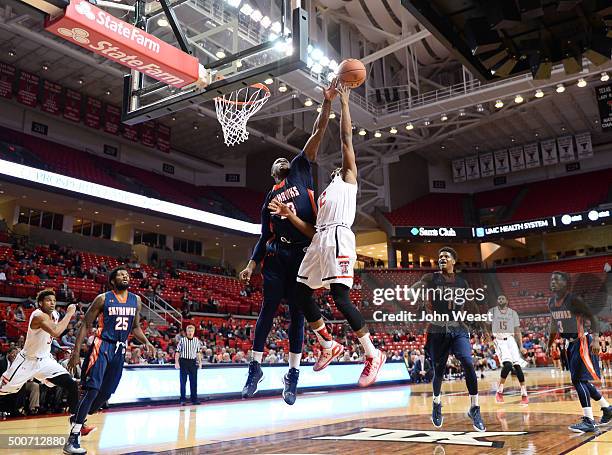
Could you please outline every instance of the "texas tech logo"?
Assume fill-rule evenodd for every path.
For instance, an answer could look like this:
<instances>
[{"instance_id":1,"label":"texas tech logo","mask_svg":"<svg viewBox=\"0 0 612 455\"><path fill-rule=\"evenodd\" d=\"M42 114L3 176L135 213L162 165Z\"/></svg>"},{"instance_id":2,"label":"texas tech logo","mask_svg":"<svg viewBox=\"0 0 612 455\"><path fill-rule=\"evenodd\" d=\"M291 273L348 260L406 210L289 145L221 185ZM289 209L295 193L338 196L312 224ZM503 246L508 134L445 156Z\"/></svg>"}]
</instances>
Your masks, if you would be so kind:
<instances>
[{"instance_id":1,"label":"texas tech logo","mask_svg":"<svg viewBox=\"0 0 612 455\"><path fill-rule=\"evenodd\" d=\"M509 432L443 431L407 430L367 428L362 428L360 432L341 436L334 436L316 437L312 439L333 440L374 441L415 443L443 444L462 445L502 448L504 445L504 441L489 441L487 438L525 435L528 432Z\"/></svg>"},{"instance_id":2,"label":"texas tech logo","mask_svg":"<svg viewBox=\"0 0 612 455\"><path fill-rule=\"evenodd\" d=\"M350 261L346 259L339 259L338 262L338 266L340 270L340 274L343 276L349 275L349 271Z\"/></svg>"}]
</instances>

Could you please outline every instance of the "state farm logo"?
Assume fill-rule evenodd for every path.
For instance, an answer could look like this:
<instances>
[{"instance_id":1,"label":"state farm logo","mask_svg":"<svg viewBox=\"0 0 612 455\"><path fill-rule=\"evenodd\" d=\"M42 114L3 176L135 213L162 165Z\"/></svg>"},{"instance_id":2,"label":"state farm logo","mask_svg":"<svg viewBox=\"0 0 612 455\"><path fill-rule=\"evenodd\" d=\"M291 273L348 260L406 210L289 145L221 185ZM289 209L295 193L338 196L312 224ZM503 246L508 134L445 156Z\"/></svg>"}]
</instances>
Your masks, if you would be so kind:
<instances>
[{"instance_id":1,"label":"state farm logo","mask_svg":"<svg viewBox=\"0 0 612 455\"><path fill-rule=\"evenodd\" d=\"M80 14L85 16L90 20L95 20L95 15L91 9L90 4L87 2L83 1L75 7L75 10Z\"/></svg>"},{"instance_id":2,"label":"state farm logo","mask_svg":"<svg viewBox=\"0 0 612 455\"><path fill-rule=\"evenodd\" d=\"M72 39L79 43L86 44L90 44L89 36L89 32L83 29L79 28L74 28L70 29L61 27L63 28L58 28L58 32L62 35Z\"/></svg>"}]
</instances>

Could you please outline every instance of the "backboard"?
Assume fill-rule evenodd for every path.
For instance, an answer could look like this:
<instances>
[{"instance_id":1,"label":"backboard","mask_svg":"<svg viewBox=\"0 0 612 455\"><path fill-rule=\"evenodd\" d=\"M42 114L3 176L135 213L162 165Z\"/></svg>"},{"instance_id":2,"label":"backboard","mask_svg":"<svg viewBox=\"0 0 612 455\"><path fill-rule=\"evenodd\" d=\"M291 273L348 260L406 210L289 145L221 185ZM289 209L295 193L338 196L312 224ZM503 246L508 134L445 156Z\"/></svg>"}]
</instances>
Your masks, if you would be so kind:
<instances>
[{"instance_id":1,"label":"backboard","mask_svg":"<svg viewBox=\"0 0 612 455\"><path fill-rule=\"evenodd\" d=\"M158 38L183 50L197 58L204 70L208 85L204 88L195 85L179 88L165 84L133 69L124 79L122 121L127 124L135 124L167 115L193 106L255 83L262 83L270 79L307 66L308 16L295 0L162 0L158 2L137 5L133 23Z\"/></svg>"}]
</instances>

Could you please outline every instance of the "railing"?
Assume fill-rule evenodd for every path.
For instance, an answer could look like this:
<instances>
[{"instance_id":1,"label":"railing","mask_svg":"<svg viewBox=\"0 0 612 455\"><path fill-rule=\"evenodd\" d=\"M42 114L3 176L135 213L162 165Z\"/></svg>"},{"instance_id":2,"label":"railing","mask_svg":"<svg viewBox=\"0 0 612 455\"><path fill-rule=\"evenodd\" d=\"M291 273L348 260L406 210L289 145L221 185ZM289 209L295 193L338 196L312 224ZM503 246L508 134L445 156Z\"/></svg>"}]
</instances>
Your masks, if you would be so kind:
<instances>
[{"instance_id":1,"label":"railing","mask_svg":"<svg viewBox=\"0 0 612 455\"><path fill-rule=\"evenodd\" d=\"M151 299L141 292L140 295L143 304L149 312L159 318L162 323L166 324L169 320L165 316L169 316L182 328L182 314L177 309L173 307L161 297L156 295Z\"/></svg>"}]
</instances>

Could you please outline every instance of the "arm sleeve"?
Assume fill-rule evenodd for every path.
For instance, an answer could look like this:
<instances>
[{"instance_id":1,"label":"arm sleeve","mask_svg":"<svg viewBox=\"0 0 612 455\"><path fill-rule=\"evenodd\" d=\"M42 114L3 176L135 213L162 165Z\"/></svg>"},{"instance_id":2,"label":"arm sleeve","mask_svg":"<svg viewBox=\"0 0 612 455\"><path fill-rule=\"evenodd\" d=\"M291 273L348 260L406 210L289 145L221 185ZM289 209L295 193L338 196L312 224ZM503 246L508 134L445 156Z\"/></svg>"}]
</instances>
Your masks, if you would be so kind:
<instances>
[{"instance_id":1,"label":"arm sleeve","mask_svg":"<svg viewBox=\"0 0 612 455\"><path fill-rule=\"evenodd\" d=\"M258 264L262 261L265 256L266 252L267 243L270 238L273 234L270 228L270 213L267 207L270 199L270 193L265 198L261 213L261 229L262 229L260 237L256 245L255 245L251 259Z\"/></svg>"},{"instance_id":2,"label":"arm sleeve","mask_svg":"<svg viewBox=\"0 0 612 455\"><path fill-rule=\"evenodd\" d=\"M291 161L290 174L292 178L297 180L310 189L314 189L314 185L313 181L311 164L306 156L303 151Z\"/></svg>"}]
</instances>

